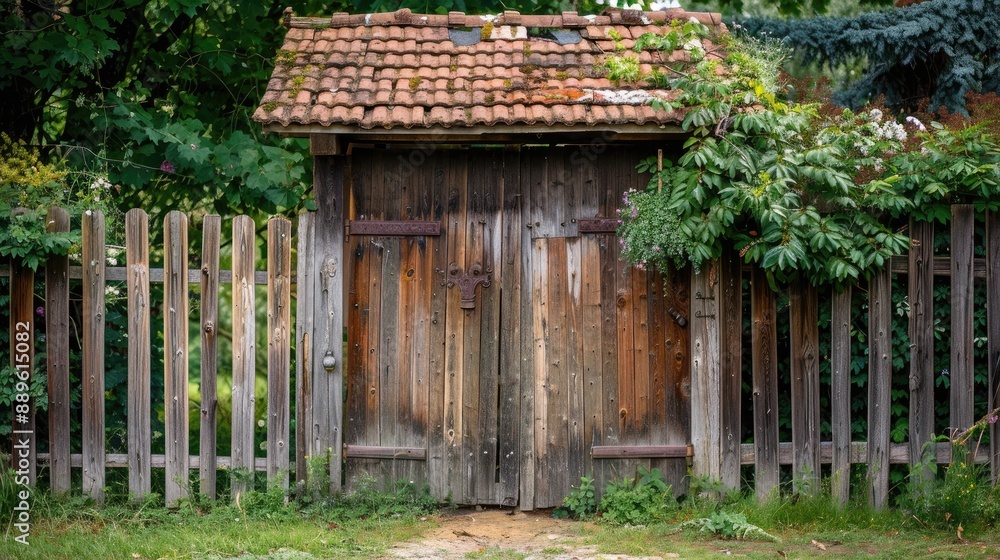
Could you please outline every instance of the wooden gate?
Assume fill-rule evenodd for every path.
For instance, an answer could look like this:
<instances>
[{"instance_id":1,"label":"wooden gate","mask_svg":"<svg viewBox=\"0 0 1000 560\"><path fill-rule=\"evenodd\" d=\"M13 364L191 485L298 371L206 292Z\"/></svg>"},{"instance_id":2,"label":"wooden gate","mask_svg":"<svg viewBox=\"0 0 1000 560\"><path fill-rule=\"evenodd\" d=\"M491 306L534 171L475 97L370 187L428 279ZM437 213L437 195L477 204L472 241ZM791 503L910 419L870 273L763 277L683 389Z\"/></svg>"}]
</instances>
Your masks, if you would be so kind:
<instances>
[{"instance_id":1,"label":"wooden gate","mask_svg":"<svg viewBox=\"0 0 1000 560\"><path fill-rule=\"evenodd\" d=\"M572 148L446 150L419 148L398 150L355 150L350 158L348 207L347 396L345 427L347 481L353 485L365 473L381 480L429 481L433 495L464 504L520 505L524 509L556 506L581 476L596 476L599 486L616 477L633 476L637 463L664 468L675 485L683 479L688 429L686 316L688 312L687 280L677 273L669 282L624 266L618 259L614 214L624 190L643 186L634 169L636 154L623 150L588 159Z\"/></svg>"}]
</instances>

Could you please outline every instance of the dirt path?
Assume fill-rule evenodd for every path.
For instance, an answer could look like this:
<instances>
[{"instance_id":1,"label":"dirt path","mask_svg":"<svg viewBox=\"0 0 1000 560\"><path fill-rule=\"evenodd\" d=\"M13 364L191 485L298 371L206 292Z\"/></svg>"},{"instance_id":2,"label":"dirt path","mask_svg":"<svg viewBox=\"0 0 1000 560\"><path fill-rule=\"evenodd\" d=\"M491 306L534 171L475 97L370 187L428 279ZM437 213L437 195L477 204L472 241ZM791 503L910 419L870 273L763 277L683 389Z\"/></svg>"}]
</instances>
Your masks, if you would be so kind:
<instances>
[{"instance_id":1,"label":"dirt path","mask_svg":"<svg viewBox=\"0 0 1000 560\"><path fill-rule=\"evenodd\" d=\"M387 559L400 558L414 560L449 559L465 558L467 554L481 552L491 558L502 558L514 556L518 553L526 555L525 560L652 560L664 557L640 557L597 553L595 548L586 545L587 533L595 528L591 524L553 519L548 512L515 512L490 509L480 511L463 509L441 514L438 518L439 527L428 532L419 540L397 544L388 552Z\"/></svg>"}]
</instances>

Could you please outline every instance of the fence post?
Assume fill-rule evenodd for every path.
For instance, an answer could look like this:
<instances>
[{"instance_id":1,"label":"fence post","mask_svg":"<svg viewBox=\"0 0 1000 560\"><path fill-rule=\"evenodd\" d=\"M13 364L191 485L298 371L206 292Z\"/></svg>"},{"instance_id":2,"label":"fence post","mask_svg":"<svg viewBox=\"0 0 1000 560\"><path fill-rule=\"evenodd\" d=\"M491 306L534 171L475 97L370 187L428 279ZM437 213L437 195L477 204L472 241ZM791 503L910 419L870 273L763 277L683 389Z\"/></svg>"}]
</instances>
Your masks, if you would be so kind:
<instances>
[{"instance_id":1,"label":"fence post","mask_svg":"<svg viewBox=\"0 0 1000 560\"><path fill-rule=\"evenodd\" d=\"M1000 213L991 211L987 215L987 297L988 337L988 407L990 412L1000 406ZM989 424L991 476L994 485L1000 483L1000 421Z\"/></svg>"},{"instance_id":2,"label":"fence post","mask_svg":"<svg viewBox=\"0 0 1000 560\"><path fill-rule=\"evenodd\" d=\"M48 379L48 396L50 468L50 488L53 494L62 494L71 490L70 428L69 335L69 265L67 256L53 256L47 261L45 274L46 290L45 320L46 328L46 359ZM54 207L49 210L46 221L46 229L50 232L67 232L71 229L69 214L65 209Z\"/></svg>"},{"instance_id":3,"label":"fence post","mask_svg":"<svg viewBox=\"0 0 1000 560\"><path fill-rule=\"evenodd\" d=\"M231 469L249 469L246 482L235 476L231 479L231 491L234 498L253 485L255 462L254 442L256 345L255 330L255 256L254 221L249 216L237 216L233 221L232 287L233 321L232 423Z\"/></svg>"},{"instance_id":4,"label":"fence post","mask_svg":"<svg viewBox=\"0 0 1000 560\"><path fill-rule=\"evenodd\" d=\"M780 474L779 459L777 360L776 298L768 283L765 273L759 266L753 266L751 273L751 310L753 322L752 337L752 370L755 464L754 484L757 498L763 500L771 498L773 489L778 486Z\"/></svg>"},{"instance_id":5,"label":"fence post","mask_svg":"<svg viewBox=\"0 0 1000 560\"><path fill-rule=\"evenodd\" d=\"M790 315L793 467L793 487L796 491L808 494L818 493L820 478L820 420L818 298L816 289L806 280L800 278L789 287Z\"/></svg>"},{"instance_id":6,"label":"fence post","mask_svg":"<svg viewBox=\"0 0 1000 560\"><path fill-rule=\"evenodd\" d=\"M151 492L151 468L150 393L151 371L150 324L150 299L148 217L145 211L133 208L126 213L126 246L128 317L128 396L127 408L129 491L133 498L139 501Z\"/></svg>"},{"instance_id":7,"label":"fence post","mask_svg":"<svg viewBox=\"0 0 1000 560\"><path fill-rule=\"evenodd\" d=\"M296 481L306 481L308 474L308 459L312 448L313 432L312 349L311 350L315 307L314 302L314 277L313 260L309 253L312 247L315 228L315 212L305 212L298 215L297 241L296 310L296 357L295 361L296 389L295 401L296 405Z\"/></svg>"},{"instance_id":8,"label":"fence post","mask_svg":"<svg viewBox=\"0 0 1000 560\"><path fill-rule=\"evenodd\" d=\"M973 259L975 219L973 205L952 205L951 244L951 337L950 388L950 429L957 433L970 427L974 421L974 356L973 319L974 292Z\"/></svg>"},{"instance_id":9,"label":"fence post","mask_svg":"<svg viewBox=\"0 0 1000 560\"><path fill-rule=\"evenodd\" d=\"M170 211L165 220L164 244L165 248L164 287L164 347L165 355L164 372L166 481L165 498L167 507L173 506L177 500L187 497L189 472L188 347L188 276L187 263L188 251L187 216L179 211Z\"/></svg>"},{"instance_id":10,"label":"fence post","mask_svg":"<svg viewBox=\"0 0 1000 560\"><path fill-rule=\"evenodd\" d=\"M868 407L868 433L867 454L869 491L871 504L875 507L881 509L887 505L888 484L890 416L892 366L891 327L891 269L887 267L873 275L869 287L869 370Z\"/></svg>"},{"instance_id":11,"label":"fence post","mask_svg":"<svg viewBox=\"0 0 1000 560\"><path fill-rule=\"evenodd\" d=\"M313 300L314 312L311 364L311 376L313 392L313 442L310 455L330 455L330 489L340 489L343 453L342 445L343 439L342 421L343 415L343 350L344 204L344 156L322 156L314 158L314 172L317 197L316 228L312 252L304 257L314 260Z\"/></svg>"},{"instance_id":12,"label":"fence post","mask_svg":"<svg viewBox=\"0 0 1000 560\"><path fill-rule=\"evenodd\" d=\"M201 357L200 372L201 378L200 439L199 445L200 457L200 492L214 500L217 493L216 455L217 439L217 411L218 403L217 388L219 277L219 262L221 227L221 218L217 215L206 215L203 221L200 322L201 326Z\"/></svg>"},{"instance_id":13,"label":"fence post","mask_svg":"<svg viewBox=\"0 0 1000 560\"><path fill-rule=\"evenodd\" d=\"M719 306L721 346L721 443L722 447L721 466L721 480L727 488L738 489L740 485L741 451L742 343L742 261L737 252L729 250L723 253L722 260L721 291L722 299Z\"/></svg>"},{"instance_id":14,"label":"fence post","mask_svg":"<svg viewBox=\"0 0 1000 560\"><path fill-rule=\"evenodd\" d=\"M831 426L833 450L831 473L831 492L836 502L843 506L847 504L850 496L851 434L851 319L852 287L848 285L840 292L834 291L832 295L831 330Z\"/></svg>"},{"instance_id":15,"label":"fence post","mask_svg":"<svg viewBox=\"0 0 1000 560\"><path fill-rule=\"evenodd\" d=\"M270 483L273 478L280 476L279 486L288 489L289 446L289 412L290 328L290 284L291 224L287 219L276 217L268 221L268 252L267 265L268 287L267 293L268 341L267 464L267 475Z\"/></svg>"},{"instance_id":16,"label":"fence post","mask_svg":"<svg viewBox=\"0 0 1000 560\"><path fill-rule=\"evenodd\" d=\"M926 453L933 457L933 452L924 446L930 442L934 429L934 324L933 307L934 223L911 219L909 228L911 237L909 256L908 284L910 353L909 399L909 454L911 466L920 463ZM925 479L932 477L933 473L927 469L922 469L917 475Z\"/></svg>"},{"instance_id":17,"label":"fence post","mask_svg":"<svg viewBox=\"0 0 1000 560\"><path fill-rule=\"evenodd\" d=\"M691 440L694 450L692 473L697 476L706 476L712 479L721 479L721 418L720 397L721 383L719 319L721 292L717 276L719 261L712 261L701 273L692 275L691 289L694 294L691 311Z\"/></svg>"},{"instance_id":18,"label":"fence post","mask_svg":"<svg viewBox=\"0 0 1000 560\"><path fill-rule=\"evenodd\" d=\"M105 445L104 360L106 311L105 306L105 249L105 218L100 210L87 210L82 217L83 305L82 429L83 433L82 450L83 472L82 487L83 493L90 496L98 503L104 503L106 449Z\"/></svg>"},{"instance_id":19,"label":"fence post","mask_svg":"<svg viewBox=\"0 0 1000 560\"><path fill-rule=\"evenodd\" d=\"M15 258L11 259L9 335L11 365L15 372L15 398L11 405L13 409L11 463L19 473L26 473L31 487L35 485L36 475L35 407L34 399L29 397L31 380L34 374L35 356L34 285L34 271Z\"/></svg>"}]
</instances>

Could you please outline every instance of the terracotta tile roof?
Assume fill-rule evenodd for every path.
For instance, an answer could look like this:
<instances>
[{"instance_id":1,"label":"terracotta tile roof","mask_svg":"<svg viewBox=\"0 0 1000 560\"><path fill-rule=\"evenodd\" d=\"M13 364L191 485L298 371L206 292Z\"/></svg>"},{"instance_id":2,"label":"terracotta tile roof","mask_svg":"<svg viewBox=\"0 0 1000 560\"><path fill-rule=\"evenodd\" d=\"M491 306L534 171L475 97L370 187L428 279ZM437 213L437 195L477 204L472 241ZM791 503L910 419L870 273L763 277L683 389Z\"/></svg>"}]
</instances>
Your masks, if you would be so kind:
<instances>
[{"instance_id":1,"label":"terracotta tile roof","mask_svg":"<svg viewBox=\"0 0 1000 560\"><path fill-rule=\"evenodd\" d=\"M273 73L254 119L270 129L290 132L318 126L360 130L456 128L482 126L501 128L528 125L659 125L679 123L681 115L653 109L648 103L650 97L673 98L676 92L651 87L643 79L631 84L611 82L604 64L609 56L637 57L642 73L669 62L673 67L690 59L690 52L632 51L636 39L645 33L668 34L673 22L695 19L724 34L719 15L672 10L663 12L609 10L598 16L581 16L572 11L553 16L525 15L511 11L495 16L480 16L454 12L444 15L418 15L404 9L393 13L357 14L338 13L328 18L300 18L286 12L287 33ZM701 41L708 56L721 56L709 38Z\"/></svg>"}]
</instances>

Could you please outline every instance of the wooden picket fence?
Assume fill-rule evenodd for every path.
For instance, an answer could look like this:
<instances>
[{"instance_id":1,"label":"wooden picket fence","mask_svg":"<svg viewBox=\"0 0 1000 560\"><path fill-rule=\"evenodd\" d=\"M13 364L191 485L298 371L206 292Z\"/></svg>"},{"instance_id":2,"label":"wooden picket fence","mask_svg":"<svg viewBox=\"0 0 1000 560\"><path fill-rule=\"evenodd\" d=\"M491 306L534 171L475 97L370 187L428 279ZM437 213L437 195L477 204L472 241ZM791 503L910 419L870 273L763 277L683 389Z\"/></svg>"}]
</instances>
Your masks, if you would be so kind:
<instances>
[{"instance_id":1,"label":"wooden picket fence","mask_svg":"<svg viewBox=\"0 0 1000 560\"><path fill-rule=\"evenodd\" d=\"M692 290L707 290L695 294L694 321L698 321L700 300L711 300L711 310L701 316L718 314L719 352L717 379L699 380L696 371L692 373L692 439L695 444L695 473L719 476L728 487L740 487L741 465L754 465L753 484L757 497L767 498L779 483L780 465L792 465L793 485L811 484L818 489L822 464L830 464L832 493L842 503L850 496L850 464L867 464L867 490L871 503L880 508L888 504L890 464L918 464L927 452L936 463L950 462L952 447L948 442L927 445L935 434L958 434L974 424L973 301L975 279L984 280L987 288L988 339L988 410L995 411L1000 401L1000 216L993 212L986 216L986 258L974 258L976 217L971 205L952 206L951 256L934 257L934 223L910 221L911 250L907 256L898 256L867 285L868 322L867 441L851 442L851 378L851 290L821 294L806 282L788 287L790 356L777 355L776 297L760 269L750 268L749 296L752 319L752 371L743 373L743 262L735 253L722 258L714 293L696 278ZM908 443L890 443L890 407L892 403L892 323L894 311L890 292L892 275L905 275L908 288L910 349L908 400L909 426ZM947 428L935 430L933 277L951 277L950 418ZM820 409L819 298L831 298L830 408ZM778 361L789 359L792 442L779 441ZM994 484L1000 472L1000 421L988 425L988 436L970 446L976 461L990 463ZM753 443L741 443L741 406L744 380L752 387ZM717 388L717 409L707 402L716 391L702 391L699 403L695 389L701 382ZM831 423L831 441L821 441L821 421Z\"/></svg>"},{"instance_id":2,"label":"wooden picket fence","mask_svg":"<svg viewBox=\"0 0 1000 560\"><path fill-rule=\"evenodd\" d=\"M165 500L170 505L187 495L190 470L198 470L201 493L215 498L218 468L265 471L270 480L282 472L305 476L305 462L290 460L291 293L291 222L279 217L267 221L267 271L255 270L255 223L245 215L232 219L232 270L219 270L222 218L206 215L202 225L201 269L188 269L188 228L186 215L171 211L164 220L164 267L150 268L149 219L142 209L126 213L126 266L106 267L105 217L97 210L82 216L82 267L70 267L67 257L53 258L45 266L45 303L49 411L49 452L36 457L49 468L52 492L70 491L71 468L82 468L82 491L99 502L104 498L107 466L128 468L129 492L139 500L151 492L151 469L166 469ZM934 224L910 222L911 250L867 283L869 372L866 442L851 439L851 289L825 294L805 283L789 286L790 355L778 356L776 296L759 269L745 267L737 254L726 255L704 273L692 275L690 293L690 438L694 473L718 478L730 488L741 485L741 466L753 464L755 492L765 499L779 483L782 465L791 465L794 485L818 485L823 464L830 464L832 494L843 503L849 498L851 464L867 464L869 497L875 506L886 506L889 492L889 464L918 464L926 448L940 464L950 461L950 444L927 445L935 431L933 277L949 276L951 284L950 430L962 430L974 424L973 302L975 280L986 281L989 410L1000 404L1000 215L986 215L986 258L974 257L976 222L972 206L953 206L950 258L933 256ZM297 433L298 454L331 451L330 484L339 488L342 459L350 452L341 450L342 406L339 376L309 375L308 369L339 367L339 344L309 344L309 336L339 342L341 298L338 242L325 239L343 232L318 226L314 214L303 214L300 226L298 277L323 279L304 283L305 297L298 298ZM105 288L108 281L126 282L128 303L128 357L127 454L106 454L104 391ZM891 444L892 342L891 275L907 275L911 357L908 392L909 442ZM219 286L232 285L232 450L229 457L216 457L219 306ZM165 454L152 455L150 425L150 283L163 283ZM254 458L256 313L254 286L267 284L267 393L266 458ZM199 454L189 456L188 337L189 284L200 283L201 393ZM69 281L82 280L82 434L70 434L70 340ZM830 407L821 409L819 304L829 297L832 310ZM11 273L11 325L32 320L34 276L30 270L14 266ZM790 360L792 442L779 441L778 361ZM989 425L989 445L977 450L976 460L990 463L994 482L1000 472L1000 424ZM752 387L753 443L743 443L741 424L744 380ZM750 273L751 348L743 348L744 273ZM49 212L48 227L55 232L69 230L69 214L57 207ZM821 440L821 421L830 420L831 441ZM752 353L752 371L742 371L744 351ZM245 491L246 481L233 477L232 493ZM73 437L80 437L82 454L70 454ZM16 427L28 432L34 428L31 420Z\"/></svg>"},{"instance_id":3,"label":"wooden picket fence","mask_svg":"<svg viewBox=\"0 0 1000 560\"><path fill-rule=\"evenodd\" d=\"M200 472L200 493L215 498L218 468L266 471L269 480L289 470L291 323L291 222L278 216L267 223L267 271L255 271L255 222L246 215L232 219L232 270L220 270L219 262L222 219L211 214L203 219L201 269L188 270L188 219L182 212L169 212L164 221L164 268L149 267L149 221L145 210L134 209L125 214L126 266L106 267L105 217L97 210L82 215L82 267L71 267L66 257L51 258L46 265L46 330L49 403L49 453L36 455L39 463L49 465L51 491L58 493L70 491L70 468L82 468L82 491L100 503L104 498L106 467L128 468L130 494L139 500L151 493L151 468L166 468L165 502L170 505L187 495L190 469ZM106 312L105 290L107 281L125 281L128 301L128 359L127 454L106 454L104 378ZM220 283L232 284L232 456L216 457L219 294ZM150 334L150 283L163 283L165 454L151 455L150 396L151 355ZM82 280L82 454L71 454L69 350L70 346L69 280ZM256 352L255 285L267 284L267 459L254 458ZM188 339L189 284L200 284L201 379L200 454L189 456ZM12 321L30 320L33 277L30 269L12 268ZM69 231L69 214L63 209L53 208L47 217L50 231ZM246 481L234 477L231 486L233 494L246 490ZM35 464L31 464L31 479L34 484ZM287 476L277 479L287 488Z\"/></svg>"}]
</instances>

